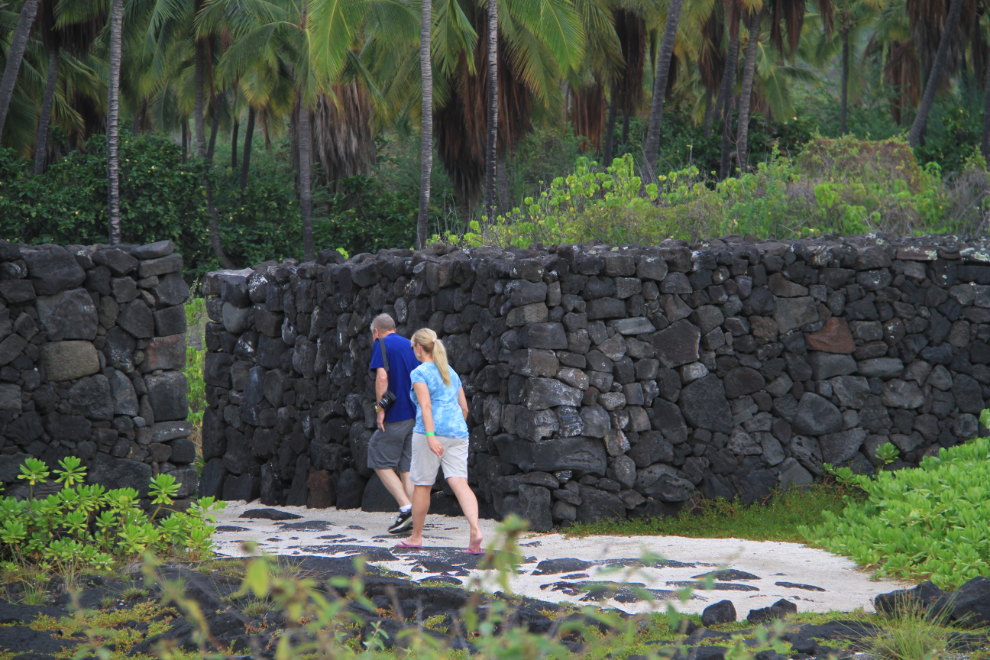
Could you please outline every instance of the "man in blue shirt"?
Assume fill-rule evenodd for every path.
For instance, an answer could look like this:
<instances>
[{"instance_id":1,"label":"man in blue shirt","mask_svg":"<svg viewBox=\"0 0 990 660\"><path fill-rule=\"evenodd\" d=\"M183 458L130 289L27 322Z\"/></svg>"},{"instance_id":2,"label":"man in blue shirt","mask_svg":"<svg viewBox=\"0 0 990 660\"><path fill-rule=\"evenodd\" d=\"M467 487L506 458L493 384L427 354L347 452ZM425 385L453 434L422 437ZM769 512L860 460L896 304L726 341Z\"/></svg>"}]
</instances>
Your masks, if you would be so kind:
<instances>
[{"instance_id":1,"label":"man in blue shirt","mask_svg":"<svg viewBox=\"0 0 990 660\"><path fill-rule=\"evenodd\" d=\"M394 534L406 531L412 527L411 508L412 483L409 474L411 462L411 445L416 416L415 408L410 398L411 385L410 372L419 365L409 341L395 333L395 321L387 314L381 314L372 321L371 328L374 344L369 368L376 371L376 430L369 442L368 467L375 470L384 485L399 504L399 516L388 531ZM381 404L387 390L395 395L395 400L386 410ZM385 357L381 352L383 344L385 349Z\"/></svg>"}]
</instances>

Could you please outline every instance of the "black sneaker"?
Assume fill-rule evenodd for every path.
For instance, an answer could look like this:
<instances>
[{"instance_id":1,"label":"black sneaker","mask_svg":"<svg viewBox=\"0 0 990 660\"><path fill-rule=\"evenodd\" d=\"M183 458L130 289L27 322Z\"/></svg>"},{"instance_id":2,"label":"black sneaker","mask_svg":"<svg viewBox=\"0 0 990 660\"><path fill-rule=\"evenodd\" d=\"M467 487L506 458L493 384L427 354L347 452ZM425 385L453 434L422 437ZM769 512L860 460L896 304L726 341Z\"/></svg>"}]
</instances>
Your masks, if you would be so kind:
<instances>
[{"instance_id":1,"label":"black sneaker","mask_svg":"<svg viewBox=\"0 0 990 660\"><path fill-rule=\"evenodd\" d=\"M404 512L400 511L396 521L389 527L388 532L392 534L398 534L409 530L413 527L413 522L411 512Z\"/></svg>"}]
</instances>

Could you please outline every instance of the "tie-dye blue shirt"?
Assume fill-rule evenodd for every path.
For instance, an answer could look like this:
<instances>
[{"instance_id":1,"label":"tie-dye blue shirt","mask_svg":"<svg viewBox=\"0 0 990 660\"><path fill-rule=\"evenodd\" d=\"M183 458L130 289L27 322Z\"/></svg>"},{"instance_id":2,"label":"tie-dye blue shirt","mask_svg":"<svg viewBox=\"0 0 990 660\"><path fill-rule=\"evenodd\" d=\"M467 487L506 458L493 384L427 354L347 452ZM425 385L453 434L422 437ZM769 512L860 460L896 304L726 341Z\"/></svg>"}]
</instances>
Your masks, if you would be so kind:
<instances>
[{"instance_id":1,"label":"tie-dye blue shirt","mask_svg":"<svg viewBox=\"0 0 990 660\"><path fill-rule=\"evenodd\" d=\"M424 383L429 390L435 435L453 438L469 438L467 425L458 401L458 396L461 386L461 380L453 369L449 369L450 386L446 386L438 369L433 362L425 362L411 372L410 379L412 384L410 396L416 408L416 420L414 432L425 433L422 410L414 390L415 382Z\"/></svg>"}]
</instances>

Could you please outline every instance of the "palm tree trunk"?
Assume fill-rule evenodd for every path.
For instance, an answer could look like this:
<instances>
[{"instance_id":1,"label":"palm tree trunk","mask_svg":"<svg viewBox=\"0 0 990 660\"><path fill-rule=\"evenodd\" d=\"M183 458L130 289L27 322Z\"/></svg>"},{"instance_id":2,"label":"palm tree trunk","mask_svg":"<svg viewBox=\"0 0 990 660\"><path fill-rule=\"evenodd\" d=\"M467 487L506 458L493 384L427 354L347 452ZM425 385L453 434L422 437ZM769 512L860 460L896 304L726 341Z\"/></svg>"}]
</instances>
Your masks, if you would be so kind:
<instances>
[{"instance_id":1,"label":"palm tree trunk","mask_svg":"<svg viewBox=\"0 0 990 660\"><path fill-rule=\"evenodd\" d=\"M266 153L270 152L272 144L269 126L269 112L266 105L262 110L261 119Z\"/></svg>"},{"instance_id":2,"label":"palm tree trunk","mask_svg":"<svg viewBox=\"0 0 990 660\"><path fill-rule=\"evenodd\" d=\"M506 147L497 149L497 172L498 200L499 212L504 214L509 209L508 173Z\"/></svg>"},{"instance_id":3,"label":"palm tree trunk","mask_svg":"<svg viewBox=\"0 0 990 660\"><path fill-rule=\"evenodd\" d=\"M210 223L209 228L211 249L223 268L230 269L236 268L223 251L219 225L219 213L215 205L210 174L213 162L220 120L223 110L225 98L222 93L214 100L215 117L211 127L211 132L208 147L205 153L206 167L205 185L207 197L207 206L210 217Z\"/></svg>"},{"instance_id":4,"label":"palm tree trunk","mask_svg":"<svg viewBox=\"0 0 990 660\"><path fill-rule=\"evenodd\" d=\"M240 183L240 188L243 192L247 185L249 170L251 153L256 117L256 111L254 107L249 107L248 121L246 131L244 146L244 151Z\"/></svg>"},{"instance_id":5,"label":"palm tree trunk","mask_svg":"<svg viewBox=\"0 0 990 660\"><path fill-rule=\"evenodd\" d=\"M749 24L749 42L747 47L742 84L742 90L739 105L739 122L737 142L737 165L742 172L746 167L748 131L748 125L757 54L759 43L762 12L757 11L752 13Z\"/></svg>"},{"instance_id":6,"label":"palm tree trunk","mask_svg":"<svg viewBox=\"0 0 990 660\"><path fill-rule=\"evenodd\" d=\"M304 262L314 261L315 255L312 221L311 166L311 140L309 110L300 98L299 129L298 148L300 169L299 173L300 185L300 201L302 217L302 232L304 255Z\"/></svg>"},{"instance_id":7,"label":"palm tree trunk","mask_svg":"<svg viewBox=\"0 0 990 660\"><path fill-rule=\"evenodd\" d=\"M47 140L51 110L53 103L58 76L58 52L54 49L49 55L49 66L46 87L39 119L33 175L41 175L45 169L47 153Z\"/></svg>"},{"instance_id":8,"label":"palm tree trunk","mask_svg":"<svg viewBox=\"0 0 990 660\"><path fill-rule=\"evenodd\" d=\"M652 105L645 147L645 158L649 167L648 178L653 179L655 175L659 150L659 143L663 109L670 65L683 0L671 0L656 68Z\"/></svg>"},{"instance_id":9,"label":"palm tree trunk","mask_svg":"<svg viewBox=\"0 0 990 660\"><path fill-rule=\"evenodd\" d=\"M612 165L612 160L615 124L616 124L616 110L615 94L613 91L610 101L605 140L603 159L603 166L607 168Z\"/></svg>"},{"instance_id":10,"label":"palm tree trunk","mask_svg":"<svg viewBox=\"0 0 990 660\"><path fill-rule=\"evenodd\" d=\"M488 0L487 53L488 78L487 115L486 181L485 192L485 214L491 221L496 217L497 197L496 185L497 163L498 92L497 51L497 0Z\"/></svg>"},{"instance_id":11,"label":"palm tree trunk","mask_svg":"<svg viewBox=\"0 0 990 660\"><path fill-rule=\"evenodd\" d=\"M431 56L432 0L422 0L420 53L422 92L421 107L421 132L422 136L421 151L420 194L417 224L417 247L421 250L425 248L428 232L428 221L433 153L433 117L432 113L433 97L432 63Z\"/></svg>"},{"instance_id":12,"label":"palm tree trunk","mask_svg":"<svg viewBox=\"0 0 990 660\"><path fill-rule=\"evenodd\" d=\"M624 114L622 131L621 142L622 145L628 145L629 139L630 113L631 112L627 109Z\"/></svg>"},{"instance_id":13,"label":"palm tree trunk","mask_svg":"<svg viewBox=\"0 0 990 660\"><path fill-rule=\"evenodd\" d=\"M706 90L705 105L705 113L703 122L704 126L704 134L706 137L710 135L713 117L713 97L710 89Z\"/></svg>"},{"instance_id":14,"label":"palm tree trunk","mask_svg":"<svg viewBox=\"0 0 990 660\"><path fill-rule=\"evenodd\" d=\"M723 126L721 146L720 177L723 180L729 176L731 169L731 149L734 135L732 129L732 122L734 106L734 92L737 75L739 48L738 29L735 29L735 37L730 37L725 69L720 88L718 105L722 108ZM730 36L737 26L728 25Z\"/></svg>"},{"instance_id":15,"label":"palm tree trunk","mask_svg":"<svg viewBox=\"0 0 990 660\"><path fill-rule=\"evenodd\" d=\"M849 35L847 30L842 30L842 70L841 93L840 120L840 136L844 136L847 131L847 114L848 92L849 70L850 59L849 40Z\"/></svg>"},{"instance_id":16,"label":"palm tree trunk","mask_svg":"<svg viewBox=\"0 0 990 660\"><path fill-rule=\"evenodd\" d=\"M985 160L990 164L990 62L987 66L985 88L984 111L984 118L982 142L982 152Z\"/></svg>"},{"instance_id":17,"label":"palm tree trunk","mask_svg":"<svg viewBox=\"0 0 990 660\"><path fill-rule=\"evenodd\" d=\"M735 37L731 37L733 26L727 25L726 29L730 30L730 39L728 48L725 68L714 108L713 121L718 118L723 116L725 106L732 94L736 79L739 45L737 32ZM710 135L711 126L706 134Z\"/></svg>"},{"instance_id":18,"label":"palm tree trunk","mask_svg":"<svg viewBox=\"0 0 990 660\"><path fill-rule=\"evenodd\" d=\"M189 139L188 122L187 118L183 118L181 122L181 162L186 164L188 156L188 143Z\"/></svg>"},{"instance_id":19,"label":"palm tree trunk","mask_svg":"<svg viewBox=\"0 0 990 660\"><path fill-rule=\"evenodd\" d=\"M236 172L237 168L237 145L239 126L239 122L236 117L233 124L231 142L231 167L233 172Z\"/></svg>"},{"instance_id":20,"label":"palm tree trunk","mask_svg":"<svg viewBox=\"0 0 990 660\"><path fill-rule=\"evenodd\" d=\"M950 44L955 34L961 10L962 0L952 0L942 34L938 50L926 83L923 97L908 136L909 145L913 148L918 147L922 135L927 124L927 119L934 101L937 88L944 74L945 62Z\"/></svg>"},{"instance_id":21,"label":"palm tree trunk","mask_svg":"<svg viewBox=\"0 0 990 660\"><path fill-rule=\"evenodd\" d=\"M0 136L2 136L3 130L16 83L23 56L37 12L39 0L26 0L22 8L17 25L15 29L8 54L3 76L0 86Z\"/></svg>"},{"instance_id":22,"label":"palm tree trunk","mask_svg":"<svg viewBox=\"0 0 990 660\"><path fill-rule=\"evenodd\" d=\"M195 80L194 103L194 131L196 135L198 157L206 158L205 113L205 45L201 39L197 39L195 46Z\"/></svg>"},{"instance_id":23,"label":"palm tree trunk","mask_svg":"<svg viewBox=\"0 0 990 660\"><path fill-rule=\"evenodd\" d=\"M107 129L108 195L109 238L111 245L119 245L121 240L119 181L118 134L119 110L119 88L122 45L122 34L123 0L112 0L108 92Z\"/></svg>"}]
</instances>

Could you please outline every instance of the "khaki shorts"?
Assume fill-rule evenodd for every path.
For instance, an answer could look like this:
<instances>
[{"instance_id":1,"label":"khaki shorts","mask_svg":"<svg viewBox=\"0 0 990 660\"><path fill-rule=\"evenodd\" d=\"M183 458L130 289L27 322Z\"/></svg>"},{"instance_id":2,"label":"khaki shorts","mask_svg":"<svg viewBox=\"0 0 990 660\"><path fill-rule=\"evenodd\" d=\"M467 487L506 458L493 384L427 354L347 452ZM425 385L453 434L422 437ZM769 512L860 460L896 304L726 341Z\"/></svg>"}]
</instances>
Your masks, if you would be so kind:
<instances>
[{"instance_id":1,"label":"khaki shorts","mask_svg":"<svg viewBox=\"0 0 990 660\"><path fill-rule=\"evenodd\" d=\"M412 483L416 486L433 486L436 480L438 469L442 467L446 479L455 478L468 478L467 466L469 442L469 438L452 438L440 436L435 436L436 440L440 442L444 449L443 456L439 457L431 451L425 434L413 433L412 442L412 458L410 476Z\"/></svg>"}]
</instances>

